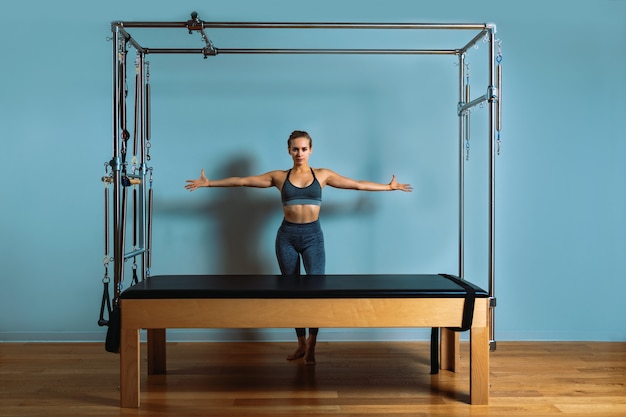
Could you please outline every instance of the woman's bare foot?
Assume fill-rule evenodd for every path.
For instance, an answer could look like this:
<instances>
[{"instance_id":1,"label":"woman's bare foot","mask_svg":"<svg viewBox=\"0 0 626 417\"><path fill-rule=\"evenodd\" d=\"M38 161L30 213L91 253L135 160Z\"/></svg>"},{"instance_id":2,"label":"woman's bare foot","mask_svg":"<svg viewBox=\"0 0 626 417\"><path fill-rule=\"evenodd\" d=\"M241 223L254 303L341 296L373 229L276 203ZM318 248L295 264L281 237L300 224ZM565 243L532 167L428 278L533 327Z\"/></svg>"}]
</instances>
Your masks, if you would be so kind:
<instances>
[{"instance_id":1,"label":"woman's bare foot","mask_svg":"<svg viewBox=\"0 0 626 417\"><path fill-rule=\"evenodd\" d=\"M306 353L307 347L306 339L303 335L302 337L298 337L298 345L295 351L291 354L287 355L287 360L295 360L304 357Z\"/></svg>"},{"instance_id":2,"label":"woman's bare foot","mask_svg":"<svg viewBox=\"0 0 626 417\"><path fill-rule=\"evenodd\" d=\"M295 351L291 354L287 355L287 360L295 360L304 357L306 352L305 348L303 347L298 346Z\"/></svg>"}]
</instances>

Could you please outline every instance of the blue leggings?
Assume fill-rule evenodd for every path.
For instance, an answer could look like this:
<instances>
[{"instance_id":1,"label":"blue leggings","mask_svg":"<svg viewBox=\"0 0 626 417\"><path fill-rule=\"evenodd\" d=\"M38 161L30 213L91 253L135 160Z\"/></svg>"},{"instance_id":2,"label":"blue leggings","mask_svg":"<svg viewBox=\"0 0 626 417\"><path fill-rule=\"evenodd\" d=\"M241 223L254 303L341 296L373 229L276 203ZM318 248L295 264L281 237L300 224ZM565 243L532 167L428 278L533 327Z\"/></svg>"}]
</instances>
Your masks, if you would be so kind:
<instances>
[{"instance_id":1,"label":"blue leggings","mask_svg":"<svg viewBox=\"0 0 626 417\"><path fill-rule=\"evenodd\" d=\"M276 237L276 253L280 269L282 275L300 275L300 259L301 257L307 275L321 275L325 274L325 256L324 239L322 230L319 221L303 224L293 223L283 220ZM299 337L305 335L305 328L297 328L296 333ZM310 328L309 333L317 336L318 328Z\"/></svg>"}]
</instances>

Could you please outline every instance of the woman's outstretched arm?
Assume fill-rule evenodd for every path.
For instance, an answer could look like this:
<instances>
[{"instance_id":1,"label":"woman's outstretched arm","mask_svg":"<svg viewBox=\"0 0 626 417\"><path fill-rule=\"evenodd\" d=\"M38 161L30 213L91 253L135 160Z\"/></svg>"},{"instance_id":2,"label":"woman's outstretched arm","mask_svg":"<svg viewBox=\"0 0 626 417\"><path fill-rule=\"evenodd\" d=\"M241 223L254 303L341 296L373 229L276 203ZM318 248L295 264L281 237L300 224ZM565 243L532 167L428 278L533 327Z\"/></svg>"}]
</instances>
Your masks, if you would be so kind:
<instances>
[{"instance_id":1,"label":"woman's outstretched arm","mask_svg":"<svg viewBox=\"0 0 626 417\"><path fill-rule=\"evenodd\" d=\"M232 177L215 180L210 180L206 177L204 169L202 169L200 177L192 180L186 180L185 188L190 191L193 191L202 187L245 187L268 188L276 185L279 171L272 171L261 175L244 177Z\"/></svg>"},{"instance_id":2,"label":"woman's outstretched arm","mask_svg":"<svg viewBox=\"0 0 626 417\"><path fill-rule=\"evenodd\" d=\"M324 174L324 180L325 184L336 188L369 191L393 191L398 190L406 192L411 192L414 188L409 184L403 184L397 182L395 175L393 175L391 181L387 184L372 182L371 181L357 180L342 176L330 170L323 170Z\"/></svg>"}]
</instances>

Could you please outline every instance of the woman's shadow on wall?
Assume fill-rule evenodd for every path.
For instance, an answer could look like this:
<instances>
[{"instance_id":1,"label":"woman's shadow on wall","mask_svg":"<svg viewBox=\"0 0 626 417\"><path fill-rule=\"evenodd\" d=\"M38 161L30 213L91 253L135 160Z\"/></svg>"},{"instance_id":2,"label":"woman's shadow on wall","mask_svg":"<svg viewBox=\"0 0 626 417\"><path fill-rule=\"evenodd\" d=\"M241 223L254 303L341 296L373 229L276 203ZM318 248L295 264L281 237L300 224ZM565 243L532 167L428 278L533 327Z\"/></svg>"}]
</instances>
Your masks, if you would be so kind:
<instances>
[{"instance_id":1,"label":"woman's shadow on wall","mask_svg":"<svg viewBox=\"0 0 626 417\"><path fill-rule=\"evenodd\" d=\"M217 274L226 274L230 275L245 274L259 275L279 273L276 258L267 259L267 245L271 245L271 253L274 254L274 241L266 242L265 232L270 223L274 223L277 229L282 218L282 208L279 192L274 188L261 191L244 187L211 190L197 203L174 203L160 202L154 206L156 214L191 219L198 218L200 226L205 228L207 239L205 246L207 253L212 246L217 250L216 254L207 257L212 262L218 262L214 269ZM222 167L212 173L212 178L241 177L255 175L252 157L239 157L226 162ZM372 205L366 196L361 196L354 203L334 204L324 203L322 216L365 214L372 211ZM210 235L211 223L215 226L216 235Z\"/></svg>"},{"instance_id":2,"label":"woman's shadow on wall","mask_svg":"<svg viewBox=\"0 0 626 417\"><path fill-rule=\"evenodd\" d=\"M259 248L264 244L262 235L265 228L279 212L280 208L280 199L276 194L276 190L266 190L268 197L259 196L259 191L243 187L239 188L202 189L195 191L192 201L178 202L161 201L155 204L155 215L190 220L197 224L202 233L205 242L201 247L206 254L205 259L214 264L208 268L218 274L269 274L275 271L270 260L264 259ZM236 176L240 177L252 175L252 158L241 157L227 161L216 170L207 170L208 179L232 177Z\"/></svg>"}]
</instances>

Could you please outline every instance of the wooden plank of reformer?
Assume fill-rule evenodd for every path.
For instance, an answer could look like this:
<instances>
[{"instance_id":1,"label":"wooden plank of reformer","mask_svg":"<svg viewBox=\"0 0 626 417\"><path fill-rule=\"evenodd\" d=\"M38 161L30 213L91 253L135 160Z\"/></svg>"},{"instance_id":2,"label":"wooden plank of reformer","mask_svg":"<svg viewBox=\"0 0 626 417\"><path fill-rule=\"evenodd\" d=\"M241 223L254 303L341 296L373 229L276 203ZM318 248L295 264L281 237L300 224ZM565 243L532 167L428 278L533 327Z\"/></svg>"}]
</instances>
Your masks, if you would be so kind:
<instances>
[{"instance_id":1,"label":"wooden plank of reformer","mask_svg":"<svg viewBox=\"0 0 626 417\"><path fill-rule=\"evenodd\" d=\"M374 298L370 299L350 298L343 299L329 298L326 299L122 299L124 322L129 327L154 329L165 328L259 328L270 327L274 328L309 327L341 328L346 327L456 327L461 325L464 298Z\"/></svg>"}]
</instances>

